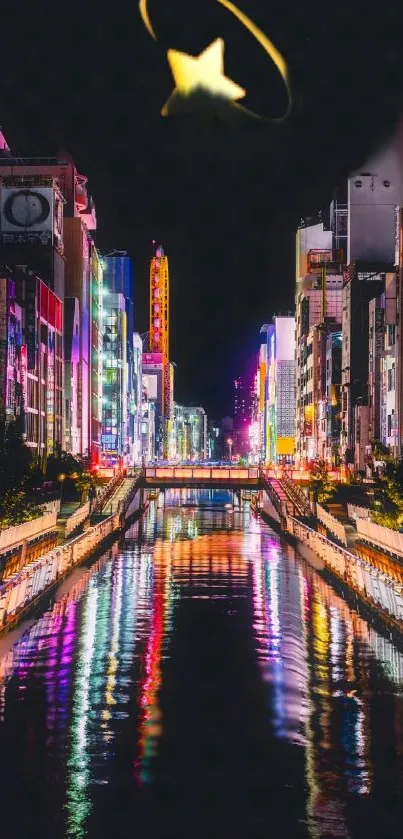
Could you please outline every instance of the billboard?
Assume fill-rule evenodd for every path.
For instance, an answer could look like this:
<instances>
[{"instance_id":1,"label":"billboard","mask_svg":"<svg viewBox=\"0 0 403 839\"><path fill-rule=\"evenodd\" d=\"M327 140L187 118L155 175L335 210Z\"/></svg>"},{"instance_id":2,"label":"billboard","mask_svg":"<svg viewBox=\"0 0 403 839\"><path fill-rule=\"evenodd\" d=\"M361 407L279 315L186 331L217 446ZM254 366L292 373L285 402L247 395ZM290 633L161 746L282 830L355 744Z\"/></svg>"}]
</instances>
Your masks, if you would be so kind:
<instances>
[{"instance_id":1,"label":"billboard","mask_svg":"<svg viewBox=\"0 0 403 839\"><path fill-rule=\"evenodd\" d=\"M36 293L37 283L36 278L27 278L26 283L26 335L27 357L27 370L35 370L36 366L37 334L36 299Z\"/></svg>"},{"instance_id":2,"label":"billboard","mask_svg":"<svg viewBox=\"0 0 403 839\"><path fill-rule=\"evenodd\" d=\"M163 360L162 353L156 352L150 353L143 353L143 366L161 365Z\"/></svg>"},{"instance_id":3,"label":"billboard","mask_svg":"<svg viewBox=\"0 0 403 839\"><path fill-rule=\"evenodd\" d=\"M63 230L63 213L62 198L52 186L44 187L20 188L3 186L1 192L0 217L0 226L4 244L32 244L52 247L54 239L59 246L62 242Z\"/></svg>"}]
</instances>

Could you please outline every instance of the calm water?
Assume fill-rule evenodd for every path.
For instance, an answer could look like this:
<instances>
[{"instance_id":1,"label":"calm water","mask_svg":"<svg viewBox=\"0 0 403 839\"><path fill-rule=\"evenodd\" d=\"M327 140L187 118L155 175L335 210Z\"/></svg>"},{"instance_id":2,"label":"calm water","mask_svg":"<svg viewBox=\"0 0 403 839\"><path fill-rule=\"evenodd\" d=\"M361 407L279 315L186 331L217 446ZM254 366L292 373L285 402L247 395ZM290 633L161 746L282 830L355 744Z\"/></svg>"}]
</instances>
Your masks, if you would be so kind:
<instances>
[{"instance_id":1,"label":"calm water","mask_svg":"<svg viewBox=\"0 0 403 839\"><path fill-rule=\"evenodd\" d=\"M233 514L225 509L229 494L169 492L163 510L152 504L144 521L127 533L127 539L96 562L76 571L60 588L44 614L0 641L0 791L1 835L15 839L80 837L194 839L269 837L354 837L386 839L403 835L403 656L359 616L295 552L244 507Z\"/></svg>"}]
</instances>

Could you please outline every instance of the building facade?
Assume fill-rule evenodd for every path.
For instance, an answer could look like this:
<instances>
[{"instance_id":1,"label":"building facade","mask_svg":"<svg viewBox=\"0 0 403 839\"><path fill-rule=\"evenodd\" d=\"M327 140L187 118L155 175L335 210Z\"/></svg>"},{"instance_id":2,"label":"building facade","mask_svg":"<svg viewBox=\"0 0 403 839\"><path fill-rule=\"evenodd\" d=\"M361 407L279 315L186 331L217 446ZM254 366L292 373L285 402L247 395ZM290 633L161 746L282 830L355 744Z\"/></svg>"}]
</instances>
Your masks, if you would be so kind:
<instances>
[{"instance_id":1,"label":"building facade","mask_svg":"<svg viewBox=\"0 0 403 839\"><path fill-rule=\"evenodd\" d=\"M24 387L26 376L26 345L23 345L22 336L22 308L17 304L15 281L10 277L8 272L5 270L0 272L0 450L2 449L6 438L9 424L24 416Z\"/></svg>"},{"instance_id":2,"label":"building facade","mask_svg":"<svg viewBox=\"0 0 403 839\"><path fill-rule=\"evenodd\" d=\"M207 432L207 415L202 407L187 407L174 404L174 411L175 441L175 450L174 455L175 459L182 462L201 461L208 459Z\"/></svg>"},{"instance_id":3,"label":"building facade","mask_svg":"<svg viewBox=\"0 0 403 839\"><path fill-rule=\"evenodd\" d=\"M125 300L122 294L115 294L108 291L104 296L103 305L103 373L102 426L102 462L108 466L116 463L128 463L132 460L128 434L128 419L129 415L127 369L127 320Z\"/></svg>"},{"instance_id":4,"label":"building facade","mask_svg":"<svg viewBox=\"0 0 403 839\"><path fill-rule=\"evenodd\" d=\"M265 416L265 450L264 459L267 464L290 463L294 460L295 440L295 317L274 316L272 323L267 326L267 369L266 373L264 410Z\"/></svg>"}]
</instances>

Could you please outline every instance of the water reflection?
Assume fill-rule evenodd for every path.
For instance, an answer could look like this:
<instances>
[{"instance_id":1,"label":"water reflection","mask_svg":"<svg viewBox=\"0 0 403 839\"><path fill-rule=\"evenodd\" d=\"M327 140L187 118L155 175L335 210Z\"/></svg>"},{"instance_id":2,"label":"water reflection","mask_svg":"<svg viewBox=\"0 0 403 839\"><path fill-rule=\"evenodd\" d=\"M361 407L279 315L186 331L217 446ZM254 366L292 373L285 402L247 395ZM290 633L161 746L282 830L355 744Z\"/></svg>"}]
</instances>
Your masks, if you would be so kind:
<instances>
[{"instance_id":1,"label":"water reflection","mask_svg":"<svg viewBox=\"0 0 403 839\"><path fill-rule=\"evenodd\" d=\"M42 617L0 640L0 749L10 757L3 769L0 793L3 812L18 786L20 797L37 802L38 835L81 837L95 835L100 822L113 836L115 819L122 813L120 837L132 835L131 818L139 802L155 813L155 801L143 795L164 794L172 803L174 836L184 783L187 797L201 795L199 754L211 724L216 763L204 765L203 784L212 784L203 806L195 798L205 835L209 832L208 819L222 812L232 835L244 835L253 822L255 836L266 836L269 822L281 813L297 836L328 837L390 836L403 817L401 798L403 787L403 658L401 652L348 606L342 598L245 506L224 507L234 499L225 493L171 491L151 505L146 518L126 533L126 541L67 581ZM183 739L180 718L187 714L185 698L194 683L193 709L188 721L189 749ZM241 772L236 771L237 732L246 743ZM28 816L21 814L21 837L34 836ZM159 807L162 826L169 816ZM194 708L210 708L206 718ZM204 669L206 649L211 672ZM242 813L235 817L237 796Z\"/></svg>"}]
</instances>

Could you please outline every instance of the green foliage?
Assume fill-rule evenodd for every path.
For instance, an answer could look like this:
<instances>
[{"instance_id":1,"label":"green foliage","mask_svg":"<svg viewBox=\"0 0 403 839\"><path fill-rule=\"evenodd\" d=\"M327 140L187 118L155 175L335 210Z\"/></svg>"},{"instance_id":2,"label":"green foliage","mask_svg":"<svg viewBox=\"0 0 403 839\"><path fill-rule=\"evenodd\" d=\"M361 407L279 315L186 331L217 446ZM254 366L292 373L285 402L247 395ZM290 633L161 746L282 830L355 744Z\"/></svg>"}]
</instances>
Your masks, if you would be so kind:
<instances>
[{"instance_id":1,"label":"green foliage","mask_svg":"<svg viewBox=\"0 0 403 839\"><path fill-rule=\"evenodd\" d=\"M308 484L308 488L313 497L315 502L324 503L331 500L335 492L335 488L334 484L329 476L326 466L323 462L319 461L313 464L310 468L310 476Z\"/></svg>"},{"instance_id":2,"label":"green foliage","mask_svg":"<svg viewBox=\"0 0 403 839\"><path fill-rule=\"evenodd\" d=\"M63 451L58 455L50 455L47 461L46 479L50 481L56 481L59 475L63 473L67 477L74 475L83 470L83 466L80 460L76 459L72 454Z\"/></svg>"},{"instance_id":3,"label":"green foliage","mask_svg":"<svg viewBox=\"0 0 403 839\"><path fill-rule=\"evenodd\" d=\"M396 463L388 462L385 474L382 480L382 487L381 500L375 502L371 515L373 520L378 524L399 531L403 524L403 459Z\"/></svg>"},{"instance_id":4,"label":"green foliage","mask_svg":"<svg viewBox=\"0 0 403 839\"><path fill-rule=\"evenodd\" d=\"M89 489L93 483L92 475L88 472L80 472L75 479L75 485L80 494L82 504L87 500L88 494Z\"/></svg>"},{"instance_id":5,"label":"green foliage","mask_svg":"<svg viewBox=\"0 0 403 839\"><path fill-rule=\"evenodd\" d=\"M30 449L25 443L23 438L22 423L20 419L17 419L8 426L7 433L0 455L0 493L2 494L9 489L19 488L29 479L32 474L33 464Z\"/></svg>"},{"instance_id":6,"label":"green foliage","mask_svg":"<svg viewBox=\"0 0 403 839\"><path fill-rule=\"evenodd\" d=\"M41 515L43 510L27 498L26 493L22 490L9 489L4 493L0 499L0 529L9 527L29 521Z\"/></svg>"}]
</instances>

